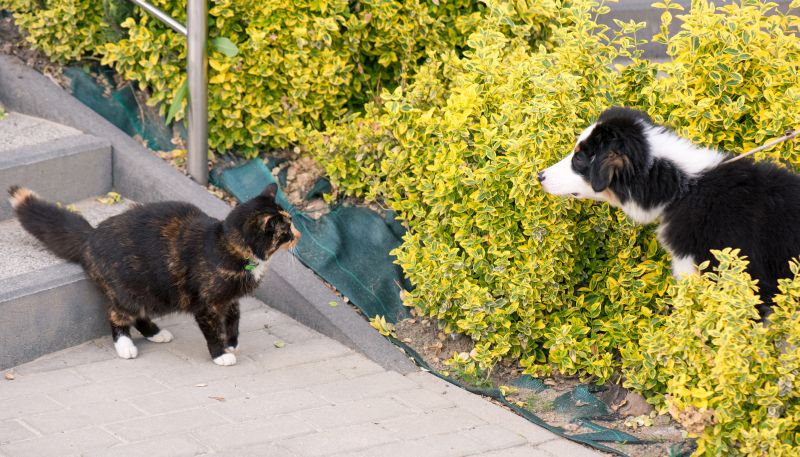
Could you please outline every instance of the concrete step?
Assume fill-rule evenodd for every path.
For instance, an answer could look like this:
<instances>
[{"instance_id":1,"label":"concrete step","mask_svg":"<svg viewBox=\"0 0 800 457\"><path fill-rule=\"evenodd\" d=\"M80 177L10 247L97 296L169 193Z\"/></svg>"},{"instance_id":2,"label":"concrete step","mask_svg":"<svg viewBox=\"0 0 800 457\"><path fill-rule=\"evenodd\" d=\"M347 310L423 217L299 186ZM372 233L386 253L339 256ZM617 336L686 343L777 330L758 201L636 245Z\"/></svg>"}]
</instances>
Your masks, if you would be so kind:
<instances>
[{"instance_id":1,"label":"concrete step","mask_svg":"<svg viewBox=\"0 0 800 457\"><path fill-rule=\"evenodd\" d=\"M112 155L110 143L72 128L38 118L12 112L0 121L0 191L4 193L10 185L17 184L33 189L40 195L49 200L67 202L72 202L108 192L112 187ZM0 200L0 220L8 219L13 215L6 197Z\"/></svg>"},{"instance_id":2,"label":"concrete step","mask_svg":"<svg viewBox=\"0 0 800 457\"><path fill-rule=\"evenodd\" d=\"M105 317L105 298L91 282L79 265L63 261L45 250L41 244L25 231L14 218L0 223L0 289L0 369L26 362L51 352L63 349L106 334L109 330ZM76 209L94 225L107 218L130 208L133 202L126 200L109 206L92 198L75 203Z\"/></svg>"}]
</instances>

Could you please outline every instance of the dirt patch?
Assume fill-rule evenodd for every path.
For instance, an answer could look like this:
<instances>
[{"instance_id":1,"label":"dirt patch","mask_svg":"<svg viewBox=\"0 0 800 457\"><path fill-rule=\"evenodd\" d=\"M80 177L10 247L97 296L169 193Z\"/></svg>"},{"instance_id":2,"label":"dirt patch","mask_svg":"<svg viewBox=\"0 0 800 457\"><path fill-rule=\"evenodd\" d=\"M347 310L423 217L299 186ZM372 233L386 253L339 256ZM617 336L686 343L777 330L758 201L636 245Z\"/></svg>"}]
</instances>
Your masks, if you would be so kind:
<instances>
[{"instance_id":1,"label":"dirt patch","mask_svg":"<svg viewBox=\"0 0 800 457\"><path fill-rule=\"evenodd\" d=\"M17 57L27 65L35 69L47 77L56 84L64 88L69 88L69 80L63 76L62 66L54 63L42 52L32 48L20 32L15 23L13 17L0 17L0 54L13 55Z\"/></svg>"},{"instance_id":2,"label":"dirt patch","mask_svg":"<svg viewBox=\"0 0 800 457\"><path fill-rule=\"evenodd\" d=\"M578 421L574 421L572 416L556 411L555 399L572 391L581 383L577 378L556 375L540 379L547 388L542 390L513 386L514 382L523 374L521 369L513 364L498 363L484 379L471 383L445 362L456 354L462 353L469 354L475 346L468 337L457 334L446 334L434 319L416 316L396 323L394 328L397 338L415 350L432 369L471 385L482 388L493 387L505 390L507 400L532 412L549 424L562 428L571 434L590 433L595 431ZM633 435L648 444L627 445L608 443L612 446L633 457L648 457L672 455L670 450L689 449L689 444L681 427L667 415L656 415L649 406L645 409L634 401L634 394L614 384L601 387L602 391L594 394L608 407L611 414L601 420L591 420L596 424ZM629 411L635 414L625 414Z\"/></svg>"}]
</instances>

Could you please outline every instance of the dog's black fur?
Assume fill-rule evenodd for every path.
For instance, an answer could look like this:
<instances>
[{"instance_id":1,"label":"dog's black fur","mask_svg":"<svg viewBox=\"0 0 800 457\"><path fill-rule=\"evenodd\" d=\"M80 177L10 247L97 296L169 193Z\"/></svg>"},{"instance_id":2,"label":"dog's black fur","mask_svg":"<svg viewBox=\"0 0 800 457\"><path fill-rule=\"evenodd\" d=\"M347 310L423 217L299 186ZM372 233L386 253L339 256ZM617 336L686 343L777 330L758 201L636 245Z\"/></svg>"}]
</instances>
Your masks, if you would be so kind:
<instances>
[{"instance_id":1,"label":"dog's black fur","mask_svg":"<svg viewBox=\"0 0 800 457\"><path fill-rule=\"evenodd\" d=\"M631 201L644 210L658 210L661 206L659 239L673 256L693 258L696 264L706 261L715 262L709 250L729 247L738 248L749 260L748 272L758 283L764 304L759 310L763 318L769 313L769 303L778 290L778 279L790 276L789 261L800 255L800 176L767 162L755 162L747 158L728 163L727 158L697 174L687 173L663 151L657 156L652 154L654 136L647 132L658 131L673 134L665 128L655 125L645 113L625 108L613 108L604 112L587 138L576 145L571 168L590 184L595 192L610 190L621 204Z\"/></svg>"}]
</instances>

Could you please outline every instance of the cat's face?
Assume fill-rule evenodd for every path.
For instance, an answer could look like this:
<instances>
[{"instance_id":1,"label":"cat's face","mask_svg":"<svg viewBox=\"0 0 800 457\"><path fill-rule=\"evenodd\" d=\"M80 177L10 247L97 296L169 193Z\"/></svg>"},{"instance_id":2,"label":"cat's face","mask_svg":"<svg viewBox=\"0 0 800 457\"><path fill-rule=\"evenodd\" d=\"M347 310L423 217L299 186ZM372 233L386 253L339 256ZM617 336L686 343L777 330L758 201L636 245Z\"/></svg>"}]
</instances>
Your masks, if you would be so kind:
<instances>
[{"instance_id":1,"label":"cat's face","mask_svg":"<svg viewBox=\"0 0 800 457\"><path fill-rule=\"evenodd\" d=\"M279 206L275 200L277 189L276 184L269 184L261 194L237 208L243 210L242 216L242 232L245 241L253 252L260 260L264 260L280 249L289 249L295 246L301 235L292 224L291 216Z\"/></svg>"}]
</instances>

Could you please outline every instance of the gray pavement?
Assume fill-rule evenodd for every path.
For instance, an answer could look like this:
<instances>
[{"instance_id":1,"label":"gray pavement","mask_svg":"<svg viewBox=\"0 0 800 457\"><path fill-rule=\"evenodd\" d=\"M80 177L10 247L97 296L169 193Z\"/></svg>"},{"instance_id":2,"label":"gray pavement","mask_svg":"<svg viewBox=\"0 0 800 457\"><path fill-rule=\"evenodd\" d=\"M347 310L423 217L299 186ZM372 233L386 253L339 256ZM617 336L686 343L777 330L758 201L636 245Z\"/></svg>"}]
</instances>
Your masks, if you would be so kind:
<instances>
[{"instance_id":1,"label":"gray pavement","mask_svg":"<svg viewBox=\"0 0 800 457\"><path fill-rule=\"evenodd\" d=\"M49 355L5 372L13 374L13 381L0 377L0 456L176 456L207 455L296 457L307 456L365 457L370 456L486 456L581 457L602 454L563 439L532 424L497 405L420 371L404 375L386 370L356 352L308 328L254 299L243 300L239 363L230 367L215 366L210 359L200 332L190 316L176 315L161 319L160 324L176 336L171 343L157 344L135 337L140 355L134 360L117 359L109 336Z\"/></svg>"}]
</instances>

